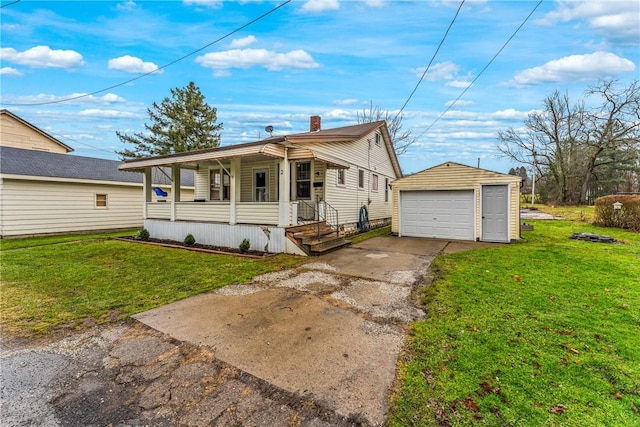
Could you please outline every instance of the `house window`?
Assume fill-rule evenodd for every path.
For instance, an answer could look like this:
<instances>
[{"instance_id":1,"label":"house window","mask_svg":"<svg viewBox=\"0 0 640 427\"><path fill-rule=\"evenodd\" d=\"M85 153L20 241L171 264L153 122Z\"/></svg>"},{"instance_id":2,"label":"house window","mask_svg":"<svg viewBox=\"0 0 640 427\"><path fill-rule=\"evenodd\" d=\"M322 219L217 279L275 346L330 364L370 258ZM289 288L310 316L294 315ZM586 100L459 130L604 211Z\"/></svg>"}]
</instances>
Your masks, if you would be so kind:
<instances>
[{"instance_id":1,"label":"house window","mask_svg":"<svg viewBox=\"0 0 640 427\"><path fill-rule=\"evenodd\" d=\"M389 179L387 178L385 178L384 199L384 201L387 202L389 201Z\"/></svg>"},{"instance_id":2,"label":"house window","mask_svg":"<svg viewBox=\"0 0 640 427\"><path fill-rule=\"evenodd\" d=\"M344 186L346 183L346 173L345 169L337 169L337 185Z\"/></svg>"},{"instance_id":3,"label":"house window","mask_svg":"<svg viewBox=\"0 0 640 427\"><path fill-rule=\"evenodd\" d=\"M311 163L309 162L296 163L296 199L311 199Z\"/></svg>"},{"instance_id":4,"label":"house window","mask_svg":"<svg viewBox=\"0 0 640 427\"><path fill-rule=\"evenodd\" d=\"M381 135L377 133L375 135L375 144L376 146L380 146L381 144Z\"/></svg>"},{"instance_id":5,"label":"house window","mask_svg":"<svg viewBox=\"0 0 640 427\"><path fill-rule=\"evenodd\" d=\"M378 175L374 174L372 176L371 187L372 191L378 191Z\"/></svg>"},{"instance_id":6,"label":"house window","mask_svg":"<svg viewBox=\"0 0 640 427\"><path fill-rule=\"evenodd\" d=\"M230 176L222 169L212 169L210 172L210 200L214 201L223 200L229 200L230 196Z\"/></svg>"},{"instance_id":7,"label":"house window","mask_svg":"<svg viewBox=\"0 0 640 427\"><path fill-rule=\"evenodd\" d=\"M358 170L358 186L360 189L364 189L364 170Z\"/></svg>"},{"instance_id":8,"label":"house window","mask_svg":"<svg viewBox=\"0 0 640 427\"><path fill-rule=\"evenodd\" d=\"M254 171L254 201L261 202L268 202L268 169L258 169Z\"/></svg>"},{"instance_id":9,"label":"house window","mask_svg":"<svg viewBox=\"0 0 640 427\"><path fill-rule=\"evenodd\" d=\"M107 194L96 194L95 197L95 206L98 207L102 207L106 208L108 199L107 198Z\"/></svg>"}]
</instances>

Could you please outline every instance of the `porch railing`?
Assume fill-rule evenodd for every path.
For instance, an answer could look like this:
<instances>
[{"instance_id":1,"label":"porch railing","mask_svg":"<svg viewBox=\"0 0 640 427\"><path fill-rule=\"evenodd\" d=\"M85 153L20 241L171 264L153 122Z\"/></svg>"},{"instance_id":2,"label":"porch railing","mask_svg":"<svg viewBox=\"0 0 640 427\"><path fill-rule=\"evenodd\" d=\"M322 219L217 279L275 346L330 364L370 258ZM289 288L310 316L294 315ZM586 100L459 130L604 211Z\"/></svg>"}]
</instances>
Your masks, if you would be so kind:
<instances>
[{"instance_id":1,"label":"porch railing","mask_svg":"<svg viewBox=\"0 0 640 427\"><path fill-rule=\"evenodd\" d=\"M317 221L317 235L320 236L320 221L323 221L327 224L339 235L339 219L338 210L333 207L325 201L319 200L313 205L305 201L300 200L298 203L298 222L310 222Z\"/></svg>"}]
</instances>

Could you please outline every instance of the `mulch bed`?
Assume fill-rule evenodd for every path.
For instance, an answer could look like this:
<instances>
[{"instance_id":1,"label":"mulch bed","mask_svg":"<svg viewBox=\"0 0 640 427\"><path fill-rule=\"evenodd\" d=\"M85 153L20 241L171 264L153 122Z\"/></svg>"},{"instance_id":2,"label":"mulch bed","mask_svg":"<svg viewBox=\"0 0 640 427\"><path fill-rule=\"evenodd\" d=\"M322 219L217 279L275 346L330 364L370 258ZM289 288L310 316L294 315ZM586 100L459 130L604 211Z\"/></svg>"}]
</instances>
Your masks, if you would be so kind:
<instances>
[{"instance_id":1,"label":"mulch bed","mask_svg":"<svg viewBox=\"0 0 640 427\"><path fill-rule=\"evenodd\" d=\"M123 236L116 239L130 242L148 244L193 251L197 252L232 255L236 256L254 258L260 258L275 255L273 254L261 251L251 250L242 254L238 248L229 248L196 243L190 246L187 246L180 242L171 240L151 238L145 241L137 239L133 236Z\"/></svg>"}]
</instances>

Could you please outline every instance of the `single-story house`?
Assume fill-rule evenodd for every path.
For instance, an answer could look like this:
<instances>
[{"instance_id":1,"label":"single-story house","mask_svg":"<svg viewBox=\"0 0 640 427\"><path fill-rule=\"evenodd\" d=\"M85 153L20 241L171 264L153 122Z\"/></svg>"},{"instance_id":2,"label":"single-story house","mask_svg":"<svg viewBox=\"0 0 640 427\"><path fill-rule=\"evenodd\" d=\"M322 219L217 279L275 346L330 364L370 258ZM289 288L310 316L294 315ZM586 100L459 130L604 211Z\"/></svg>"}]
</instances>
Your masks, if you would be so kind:
<instances>
[{"instance_id":1,"label":"single-story house","mask_svg":"<svg viewBox=\"0 0 640 427\"><path fill-rule=\"evenodd\" d=\"M143 225L142 186L142 177L138 174L118 170L119 161L69 155L73 149L47 133L4 108L0 113L0 237L4 238L58 233L81 232L139 227ZM170 186L166 171L153 169L153 182L158 195L154 192L154 200L166 200L169 196ZM193 197L193 172L185 171L181 197Z\"/></svg>"},{"instance_id":2,"label":"single-story house","mask_svg":"<svg viewBox=\"0 0 640 427\"><path fill-rule=\"evenodd\" d=\"M199 243L236 248L245 239L249 239L251 247L274 253L307 254L318 241L304 240L302 224L310 221L321 222L337 234L345 234L364 224L375 226L389 224L391 216L390 182L402 176L386 123L382 121L322 130L320 116L310 118L310 131L286 136L274 136L254 142L129 161L120 166L120 170L144 173L144 225L153 237L181 241L191 233ZM180 186L180 171L185 169L195 171L195 194L193 199L180 198L174 191L169 203L157 203L152 198L150 169L158 167L172 168L172 189Z\"/></svg>"},{"instance_id":3,"label":"single-story house","mask_svg":"<svg viewBox=\"0 0 640 427\"><path fill-rule=\"evenodd\" d=\"M392 232L402 236L407 236L493 242L508 242L520 239L519 196L522 177L495 172L452 162L447 162L440 165L400 178L392 183L393 212L392 219Z\"/></svg>"}]
</instances>

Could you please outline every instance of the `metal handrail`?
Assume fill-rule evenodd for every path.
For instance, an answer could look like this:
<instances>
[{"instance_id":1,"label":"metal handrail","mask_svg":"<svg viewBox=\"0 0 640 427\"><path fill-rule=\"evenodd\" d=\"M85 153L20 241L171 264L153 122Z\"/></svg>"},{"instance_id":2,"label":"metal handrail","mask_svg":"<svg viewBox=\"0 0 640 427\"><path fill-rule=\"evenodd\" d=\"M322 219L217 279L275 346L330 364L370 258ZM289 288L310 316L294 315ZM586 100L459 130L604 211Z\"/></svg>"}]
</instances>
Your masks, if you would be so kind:
<instances>
[{"instance_id":1,"label":"metal handrail","mask_svg":"<svg viewBox=\"0 0 640 427\"><path fill-rule=\"evenodd\" d=\"M298 221L305 221L307 222L316 221L316 231L318 238L320 235L320 222L323 221L329 225L339 236L339 217L338 210L333 207L325 201L318 199L314 206L303 200L298 200Z\"/></svg>"}]
</instances>

